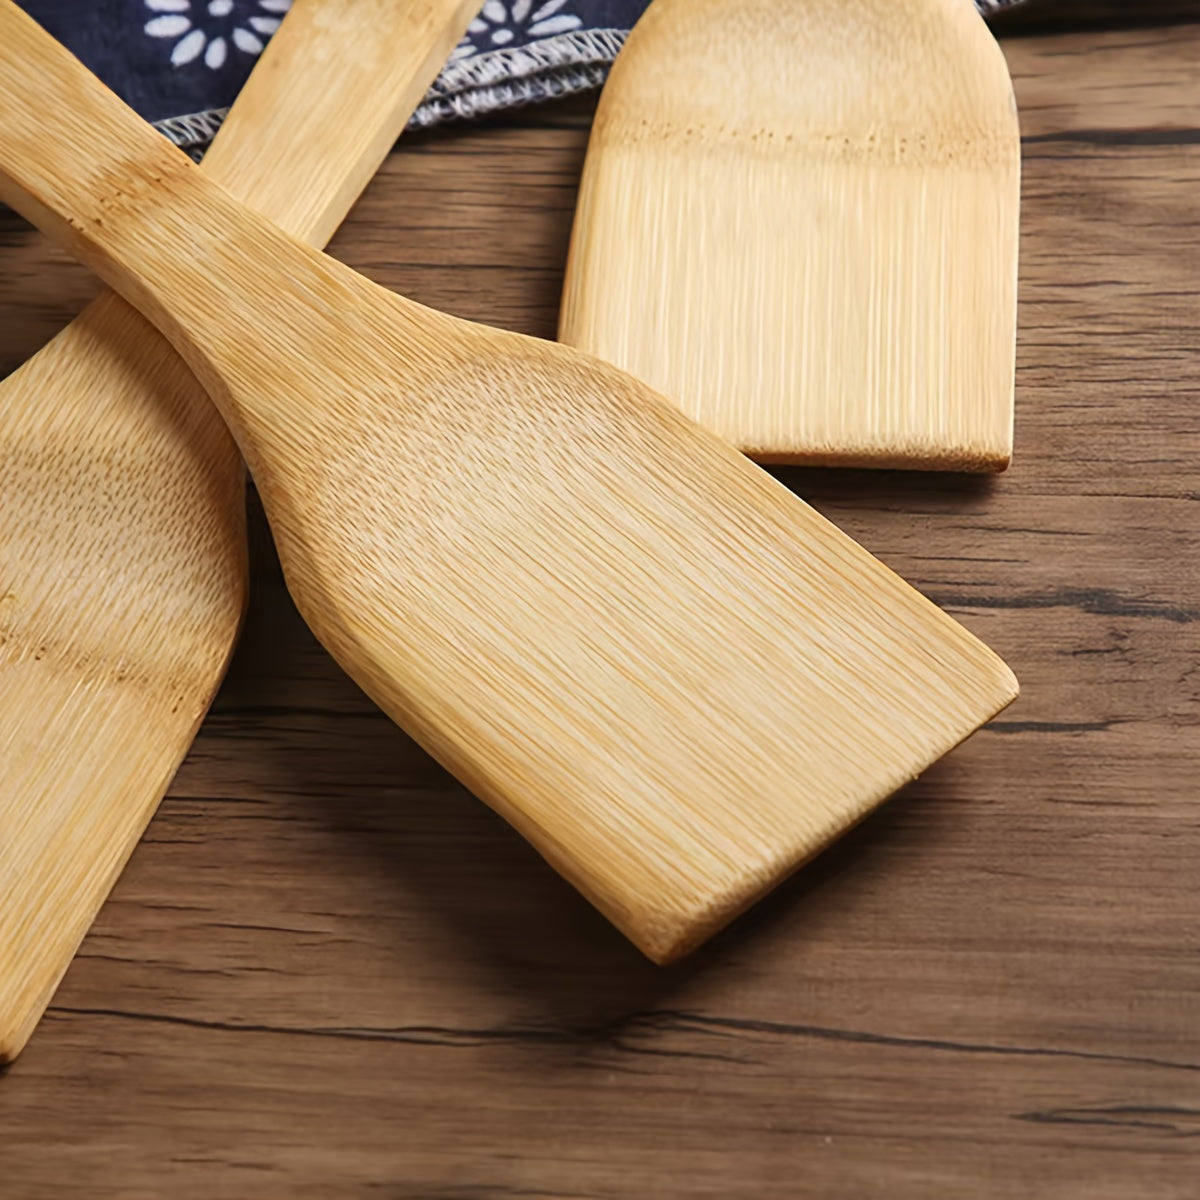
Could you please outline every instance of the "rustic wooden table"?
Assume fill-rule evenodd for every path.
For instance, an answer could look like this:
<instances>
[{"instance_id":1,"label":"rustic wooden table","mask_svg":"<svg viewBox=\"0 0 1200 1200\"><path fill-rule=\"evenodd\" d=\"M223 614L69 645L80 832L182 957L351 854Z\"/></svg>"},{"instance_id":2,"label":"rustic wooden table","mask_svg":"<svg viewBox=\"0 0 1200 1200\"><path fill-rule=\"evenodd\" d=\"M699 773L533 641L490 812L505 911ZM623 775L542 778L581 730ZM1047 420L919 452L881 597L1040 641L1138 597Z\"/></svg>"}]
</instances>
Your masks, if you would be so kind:
<instances>
[{"instance_id":1,"label":"rustic wooden table","mask_svg":"<svg viewBox=\"0 0 1200 1200\"><path fill-rule=\"evenodd\" d=\"M24 1056L0 1078L0 1193L5 1197L306 1197L483 1198L1050 1197L1123 1200L1200 1196L1200 246L1200 17L1181 12L1172 24L1005 33L1024 123L1026 157L1017 462L1003 479L782 471L785 481L999 649L1024 681L1022 701L692 961L665 972L645 963L502 823L447 778L363 698L311 639L290 604L256 512L253 610L231 675L167 799ZM550 336L590 107L582 103L409 139L334 243L334 252L389 286L461 315ZM0 375L14 367L80 307L95 285L9 214L0 219Z\"/></svg>"}]
</instances>

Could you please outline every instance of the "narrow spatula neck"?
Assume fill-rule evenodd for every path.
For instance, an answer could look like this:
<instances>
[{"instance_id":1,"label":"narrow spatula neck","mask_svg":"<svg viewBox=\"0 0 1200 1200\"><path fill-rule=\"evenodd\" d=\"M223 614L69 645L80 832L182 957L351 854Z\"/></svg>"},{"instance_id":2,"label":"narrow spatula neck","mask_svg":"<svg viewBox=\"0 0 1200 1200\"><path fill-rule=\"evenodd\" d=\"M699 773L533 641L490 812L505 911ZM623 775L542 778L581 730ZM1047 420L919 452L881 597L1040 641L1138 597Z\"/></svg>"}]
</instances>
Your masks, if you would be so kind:
<instances>
[{"instance_id":1,"label":"narrow spatula neck","mask_svg":"<svg viewBox=\"0 0 1200 1200\"><path fill-rule=\"evenodd\" d=\"M240 256L227 235L241 211L177 149L135 114L9 0L0 0L0 198L60 241L159 327L208 384L213 348L243 340L252 356L255 342L246 338L245 314L231 311L225 296L230 264ZM287 240L261 221L263 238Z\"/></svg>"}]
</instances>

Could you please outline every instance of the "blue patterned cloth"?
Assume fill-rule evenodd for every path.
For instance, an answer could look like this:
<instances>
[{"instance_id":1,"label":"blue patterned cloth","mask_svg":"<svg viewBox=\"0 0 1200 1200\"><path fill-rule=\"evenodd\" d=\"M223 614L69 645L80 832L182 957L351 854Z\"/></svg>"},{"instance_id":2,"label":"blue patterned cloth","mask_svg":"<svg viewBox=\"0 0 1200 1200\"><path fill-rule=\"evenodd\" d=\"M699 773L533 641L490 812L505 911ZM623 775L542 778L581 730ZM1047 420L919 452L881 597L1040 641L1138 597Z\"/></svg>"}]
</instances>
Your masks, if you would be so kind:
<instances>
[{"instance_id":1,"label":"blue patterned cloth","mask_svg":"<svg viewBox=\"0 0 1200 1200\"><path fill-rule=\"evenodd\" d=\"M263 48L289 8L292 0L17 0L23 7L142 115L184 148L194 151L210 140ZM563 95L600 85L627 33L649 0L488 0L412 121L419 126ZM974 0L985 14L1020 0Z\"/></svg>"}]
</instances>

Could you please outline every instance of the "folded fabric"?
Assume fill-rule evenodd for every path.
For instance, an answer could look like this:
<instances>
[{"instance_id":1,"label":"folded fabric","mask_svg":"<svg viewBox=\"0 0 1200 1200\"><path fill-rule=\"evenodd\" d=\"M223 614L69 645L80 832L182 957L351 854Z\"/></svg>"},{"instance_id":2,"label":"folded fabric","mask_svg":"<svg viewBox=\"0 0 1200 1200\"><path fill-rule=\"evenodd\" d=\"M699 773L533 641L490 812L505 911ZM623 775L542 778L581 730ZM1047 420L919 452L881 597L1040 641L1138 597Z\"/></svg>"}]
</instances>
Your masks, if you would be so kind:
<instances>
[{"instance_id":1,"label":"folded fabric","mask_svg":"<svg viewBox=\"0 0 1200 1200\"><path fill-rule=\"evenodd\" d=\"M24 8L143 116L183 148L196 152L211 139L257 58L289 8L292 0L18 0ZM427 126L452 118L466 118L523 103L546 100L599 86L628 33L649 0L487 0L413 119L413 125ZM1022 0L973 0L985 16Z\"/></svg>"}]
</instances>

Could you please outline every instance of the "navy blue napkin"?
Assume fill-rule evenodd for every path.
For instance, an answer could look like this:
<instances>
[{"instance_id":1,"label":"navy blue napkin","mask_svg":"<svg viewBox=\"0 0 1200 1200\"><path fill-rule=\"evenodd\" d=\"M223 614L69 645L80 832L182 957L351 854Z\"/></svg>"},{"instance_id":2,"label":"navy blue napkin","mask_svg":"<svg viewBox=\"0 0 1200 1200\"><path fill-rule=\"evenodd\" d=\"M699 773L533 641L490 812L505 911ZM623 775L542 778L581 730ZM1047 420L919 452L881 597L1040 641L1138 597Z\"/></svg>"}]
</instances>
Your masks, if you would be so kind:
<instances>
[{"instance_id":1,"label":"navy blue napkin","mask_svg":"<svg viewBox=\"0 0 1200 1200\"><path fill-rule=\"evenodd\" d=\"M263 48L290 6L291 0L17 0L22 6L128 103L183 148L195 151L210 140ZM412 121L418 127L552 98L598 86L631 27L649 0L488 0ZM985 15L1020 0L974 0Z\"/></svg>"}]
</instances>

